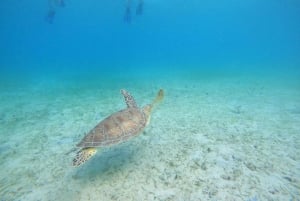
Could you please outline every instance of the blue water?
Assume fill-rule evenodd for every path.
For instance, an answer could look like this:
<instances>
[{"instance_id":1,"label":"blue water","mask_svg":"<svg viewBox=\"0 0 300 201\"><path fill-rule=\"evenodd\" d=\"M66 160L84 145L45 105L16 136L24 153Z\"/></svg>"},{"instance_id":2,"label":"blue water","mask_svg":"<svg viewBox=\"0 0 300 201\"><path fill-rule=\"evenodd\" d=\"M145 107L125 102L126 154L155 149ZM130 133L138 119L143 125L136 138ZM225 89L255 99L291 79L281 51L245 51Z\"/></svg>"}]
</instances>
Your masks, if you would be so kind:
<instances>
[{"instance_id":1,"label":"blue water","mask_svg":"<svg viewBox=\"0 0 300 201\"><path fill-rule=\"evenodd\" d=\"M65 6L60 6L61 0L1 0L0 6L0 200L193 200L299 200L300 164L300 132L299 128L300 122L300 1L294 0L248 0L244 1L234 0L207 1L193 0L142 0L119 1L103 0L64 0ZM154 113L150 126L139 138L98 154L91 162L78 169L70 167L75 146L87 131L108 115L125 107L119 91L122 87L128 89L142 106L148 103L154 98L159 88L164 88L166 95L164 102ZM142 5L142 13L135 12ZM130 17L124 17L130 10Z\"/></svg>"},{"instance_id":2,"label":"blue water","mask_svg":"<svg viewBox=\"0 0 300 201\"><path fill-rule=\"evenodd\" d=\"M202 68L214 66L227 66L233 64L241 66L250 64L259 65L267 63L272 65L280 63L296 65L299 63L300 43L300 30L299 25L300 2L291 0L287 1L234 1L236 0L212 2L192 1L186 2L178 0L172 1L145 1L143 14L136 16L135 11L138 1L132 1L131 8L132 18L130 23L125 23L123 18L125 13L126 1L66 1L64 9L58 6L55 7L56 14L51 25L44 20L48 10L48 0L27 2L19 0L10 1L4 0L1 4L1 51L1 68L24 68L29 70L42 69L78 68L85 69L93 68L124 69L129 67L138 68L161 68L165 66L181 68L181 65L196 65Z\"/></svg>"}]
</instances>

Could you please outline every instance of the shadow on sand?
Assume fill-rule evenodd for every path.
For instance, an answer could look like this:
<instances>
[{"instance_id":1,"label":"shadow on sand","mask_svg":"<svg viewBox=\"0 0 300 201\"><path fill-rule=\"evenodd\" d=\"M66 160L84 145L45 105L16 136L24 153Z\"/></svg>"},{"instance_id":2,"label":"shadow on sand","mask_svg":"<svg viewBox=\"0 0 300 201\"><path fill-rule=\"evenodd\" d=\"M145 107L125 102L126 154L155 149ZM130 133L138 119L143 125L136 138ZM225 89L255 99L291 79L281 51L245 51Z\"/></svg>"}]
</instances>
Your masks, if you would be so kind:
<instances>
[{"instance_id":1,"label":"shadow on sand","mask_svg":"<svg viewBox=\"0 0 300 201\"><path fill-rule=\"evenodd\" d=\"M115 174L117 174L121 171L122 172L133 164L134 164L135 159L138 155L138 148L130 143L124 143L124 144L114 147L106 149L101 151L100 149L95 157L91 159L91 161L87 163L76 169L72 176L72 178L76 180L89 181L99 179L104 180L108 179Z\"/></svg>"}]
</instances>

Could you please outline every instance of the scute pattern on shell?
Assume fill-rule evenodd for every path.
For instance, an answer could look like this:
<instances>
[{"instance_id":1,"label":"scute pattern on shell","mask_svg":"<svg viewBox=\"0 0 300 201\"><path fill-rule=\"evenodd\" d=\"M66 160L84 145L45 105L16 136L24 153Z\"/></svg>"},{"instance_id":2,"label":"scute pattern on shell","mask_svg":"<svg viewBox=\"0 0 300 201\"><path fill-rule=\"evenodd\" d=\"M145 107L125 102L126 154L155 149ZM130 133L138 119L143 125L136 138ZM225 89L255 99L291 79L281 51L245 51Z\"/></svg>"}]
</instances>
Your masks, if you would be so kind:
<instances>
[{"instance_id":1,"label":"scute pattern on shell","mask_svg":"<svg viewBox=\"0 0 300 201\"><path fill-rule=\"evenodd\" d=\"M131 107L120 111L113 114L108 117L102 121L87 134L77 146L80 147L96 147L107 146L120 143L125 141L130 138L135 136L141 132L145 128L147 120L145 115L143 111L138 108Z\"/></svg>"}]
</instances>

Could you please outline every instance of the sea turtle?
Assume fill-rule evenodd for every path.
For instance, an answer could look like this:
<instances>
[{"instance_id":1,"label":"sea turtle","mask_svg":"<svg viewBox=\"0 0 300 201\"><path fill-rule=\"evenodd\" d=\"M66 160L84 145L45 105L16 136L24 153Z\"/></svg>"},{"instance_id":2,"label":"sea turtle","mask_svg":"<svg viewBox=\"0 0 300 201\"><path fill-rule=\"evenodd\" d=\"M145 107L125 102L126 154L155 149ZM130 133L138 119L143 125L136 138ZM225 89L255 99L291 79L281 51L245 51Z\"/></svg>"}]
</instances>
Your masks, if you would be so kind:
<instances>
[{"instance_id":1,"label":"sea turtle","mask_svg":"<svg viewBox=\"0 0 300 201\"><path fill-rule=\"evenodd\" d=\"M126 90L122 89L121 92L124 97L125 101L127 105L127 108L114 113L103 120L94 127L81 141L77 146L81 148L77 153L75 158L73 160L73 166L79 166L84 163L92 157L97 152L97 148L107 146L114 145L125 141L137 135L148 125L153 107L163 99L164 93L162 89L160 89L156 97L151 104L149 104L141 108L138 107L133 97Z\"/></svg>"}]
</instances>

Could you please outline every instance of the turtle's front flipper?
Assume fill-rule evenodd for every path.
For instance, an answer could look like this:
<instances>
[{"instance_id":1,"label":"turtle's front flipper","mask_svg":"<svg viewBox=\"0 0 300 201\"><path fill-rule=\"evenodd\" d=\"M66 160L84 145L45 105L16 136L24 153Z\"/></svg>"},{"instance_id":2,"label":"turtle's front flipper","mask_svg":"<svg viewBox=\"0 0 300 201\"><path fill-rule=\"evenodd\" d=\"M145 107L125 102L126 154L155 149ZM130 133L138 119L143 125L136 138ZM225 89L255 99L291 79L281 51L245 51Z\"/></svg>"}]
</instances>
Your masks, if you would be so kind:
<instances>
[{"instance_id":1,"label":"turtle's front flipper","mask_svg":"<svg viewBox=\"0 0 300 201\"><path fill-rule=\"evenodd\" d=\"M126 103L128 108L133 107L137 108L137 105L132 95L127 91L123 89L122 88L121 92L124 97Z\"/></svg>"},{"instance_id":2,"label":"turtle's front flipper","mask_svg":"<svg viewBox=\"0 0 300 201\"><path fill-rule=\"evenodd\" d=\"M96 148L92 147L87 147L89 148L84 148L78 151L75 158L73 160L73 166L75 166L76 167L81 165L91 158L97 151Z\"/></svg>"}]
</instances>

